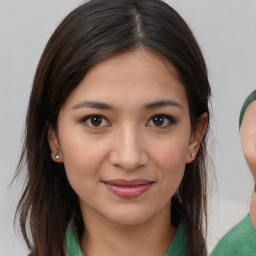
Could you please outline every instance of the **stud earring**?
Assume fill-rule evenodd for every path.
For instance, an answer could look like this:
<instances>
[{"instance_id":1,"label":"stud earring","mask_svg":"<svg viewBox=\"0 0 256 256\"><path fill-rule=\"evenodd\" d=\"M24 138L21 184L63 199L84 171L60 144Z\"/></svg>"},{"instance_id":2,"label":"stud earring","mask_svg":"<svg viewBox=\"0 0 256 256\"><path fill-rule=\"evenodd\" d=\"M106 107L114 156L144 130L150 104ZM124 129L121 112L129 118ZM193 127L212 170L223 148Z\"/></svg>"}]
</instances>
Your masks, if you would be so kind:
<instances>
[{"instance_id":1,"label":"stud earring","mask_svg":"<svg viewBox=\"0 0 256 256\"><path fill-rule=\"evenodd\" d=\"M60 154L58 153L55 154L55 159L59 160L60 158Z\"/></svg>"},{"instance_id":2,"label":"stud earring","mask_svg":"<svg viewBox=\"0 0 256 256\"><path fill-rule=\"evenodd\" d=\"M191 157L194 157L196 155L193 153L191 153Z\"/></svg>"}]
</instances>

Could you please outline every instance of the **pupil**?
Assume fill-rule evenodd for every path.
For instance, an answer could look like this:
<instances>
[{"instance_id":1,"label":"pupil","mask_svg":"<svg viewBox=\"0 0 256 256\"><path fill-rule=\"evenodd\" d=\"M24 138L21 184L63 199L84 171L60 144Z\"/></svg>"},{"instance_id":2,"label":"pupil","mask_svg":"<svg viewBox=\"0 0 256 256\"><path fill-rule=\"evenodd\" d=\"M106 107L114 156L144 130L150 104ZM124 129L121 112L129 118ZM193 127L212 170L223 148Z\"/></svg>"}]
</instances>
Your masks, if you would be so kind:
<instances>
[{"instance_id":1,"label":"pupil","mask_svg":"<svg viewBox=\"0 0 256 256\"><path fill-rule=\"evenodd\" d=\"M91 122L93 126L99 126L102 122L102 118L98 116L94 116L96 117L92 117Z\"/></svg>"},{"instance_id":2,"label":"pupil","mask_svg":"<svg viewBox=\"0 0 256 256\"><path fill-rule=\"evenodd\" d=\"M153 122L156 126L160 126L163 125L164 121L163 117L159 116L157 116L153 118Z\"/></svg>"}]
</instances>

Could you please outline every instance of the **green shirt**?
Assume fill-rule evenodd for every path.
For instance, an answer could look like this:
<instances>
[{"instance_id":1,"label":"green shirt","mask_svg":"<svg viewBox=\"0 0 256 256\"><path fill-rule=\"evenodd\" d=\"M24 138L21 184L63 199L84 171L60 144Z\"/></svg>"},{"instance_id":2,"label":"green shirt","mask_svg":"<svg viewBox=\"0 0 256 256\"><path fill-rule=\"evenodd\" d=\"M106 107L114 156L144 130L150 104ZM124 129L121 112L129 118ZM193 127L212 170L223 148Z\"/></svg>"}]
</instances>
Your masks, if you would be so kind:
<instances>
[{"instance_id":1,"label":"green shirt","mask_svg":"<svg viewBox=\"0 0 256 256\"><path fill-rule=\"evenodd\" d=\"M164 255L165 256L186 256L188 251L187 244L186 229L184 224L180 223L177 230L174 238L170 246ZM66 256L83 256L76 233L74 231L71 224L68 227L66 234Z\"/></svg>"},{"instance_id":2,"label":"green shirt","mask_svg":"<svg viewBox=\"0 0 256 256\"><path fill-rule=\"evenodd\" d=\"M256 232L253 226L252 225L249 214L246 217L228 232L220 241L216 246L210 255L211 256L255 256L256 254Z\"/></svg>"},{"instance_id":3,"label":"green shirt","mask_svg":"<svg viewBox=\"0 0 256 256\"><path fill-rule=\"evenodd\" d=\"M239 119L239 128L240 128L244 114L246 109L250 103L254 100L256 100L256 90L254 90L245 100L241 109Z\"/></svg>"}]
</instances>

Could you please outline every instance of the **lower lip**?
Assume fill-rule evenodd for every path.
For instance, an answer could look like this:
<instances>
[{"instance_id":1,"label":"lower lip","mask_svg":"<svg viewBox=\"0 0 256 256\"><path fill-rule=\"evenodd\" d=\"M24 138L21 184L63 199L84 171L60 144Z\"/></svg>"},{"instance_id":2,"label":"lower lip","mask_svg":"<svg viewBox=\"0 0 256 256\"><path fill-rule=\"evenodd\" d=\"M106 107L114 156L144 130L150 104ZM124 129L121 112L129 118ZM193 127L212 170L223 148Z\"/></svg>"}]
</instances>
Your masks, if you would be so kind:
<instances>
[{"instance_id":1,"label":"lower lip","mask_svg":"<svg viewBox=\"0 0 256 256\"><path fill-rule=\"evenodd\" d=\"M153 183L144 184L135 186L131 186L127 187L128 186L123 186L111 185L107 183L104 183L110 191L117 195L118 196L122 198L125 198L130 199L138 197L144 193L149 189L152 184Z\"/></svg>"}]
</instances>

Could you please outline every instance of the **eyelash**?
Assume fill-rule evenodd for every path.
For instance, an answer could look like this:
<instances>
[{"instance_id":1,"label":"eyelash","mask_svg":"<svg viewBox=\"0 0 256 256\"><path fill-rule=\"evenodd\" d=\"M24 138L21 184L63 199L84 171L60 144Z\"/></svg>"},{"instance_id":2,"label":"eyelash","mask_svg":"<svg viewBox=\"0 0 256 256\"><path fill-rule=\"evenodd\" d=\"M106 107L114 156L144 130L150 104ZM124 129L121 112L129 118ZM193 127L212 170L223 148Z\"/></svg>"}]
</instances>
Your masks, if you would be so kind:
<instances>
[{"instance_id":1,"label":"eyelash","mask_svg":"<svg viewBox=\"0 0 256 256\"><path fill-rule=\"evenodd\" d=\"M156 114L152 116L147 123L146 126L150 126L160 128L166 128L172 125L177 123L177 121L172 117L168 115L164 114ZM103 127L112 126L108 123L110 122L104 116L96 114L92 115L86 116L80 120L80 123L86 123L87 126L91 128L95 129ZM155 124L149 125L150 122L154 123L153 119L155 118L163 118L164 126L160 125L153 125ZM100 124L98 125L93 125L92 122L93 121L92 118L100 118L101 120ZM102 122L105 122L108 124L104 124L102 126ZM164 123L168 122L167 123L167 124Z\"/></svg>"},{"instance_id":2,"label":"eyelash","mask_svg":"<svg viewBox=\"0 0 256 256\"><path fill-rule=\"evenodd\" d=\"M157 115L153 115L149 120L147 123L147 126L149 126L148 123L153 122L154 122L153 119L159 117L164 119L164 123L168 122L166 123L168 124L163 125L165 126L152 125L153 127L162 128L162 129L165 128L170 127L172 125L177 123L176 119L175 119L172 117L168 115L164 114L155 114Z\"/></svg>"},{"instance_id":3,"label":"eyelash","mask_svg":"<svg viewBox=\"0 0 256 256\"><path fill-rule=\"evenodd\" d=\"M109 122L104 116L96 114L92 115L86 116L79 121L82 123L87 123L86 125L89 127L96 129L99 128L109 126L111 125L105 125L101 126L103 125L101 124L97 126L98 125L92 125L92 118L101 118L99 119L103 120L109 124Z\"/></svg>"}]
</instances>

